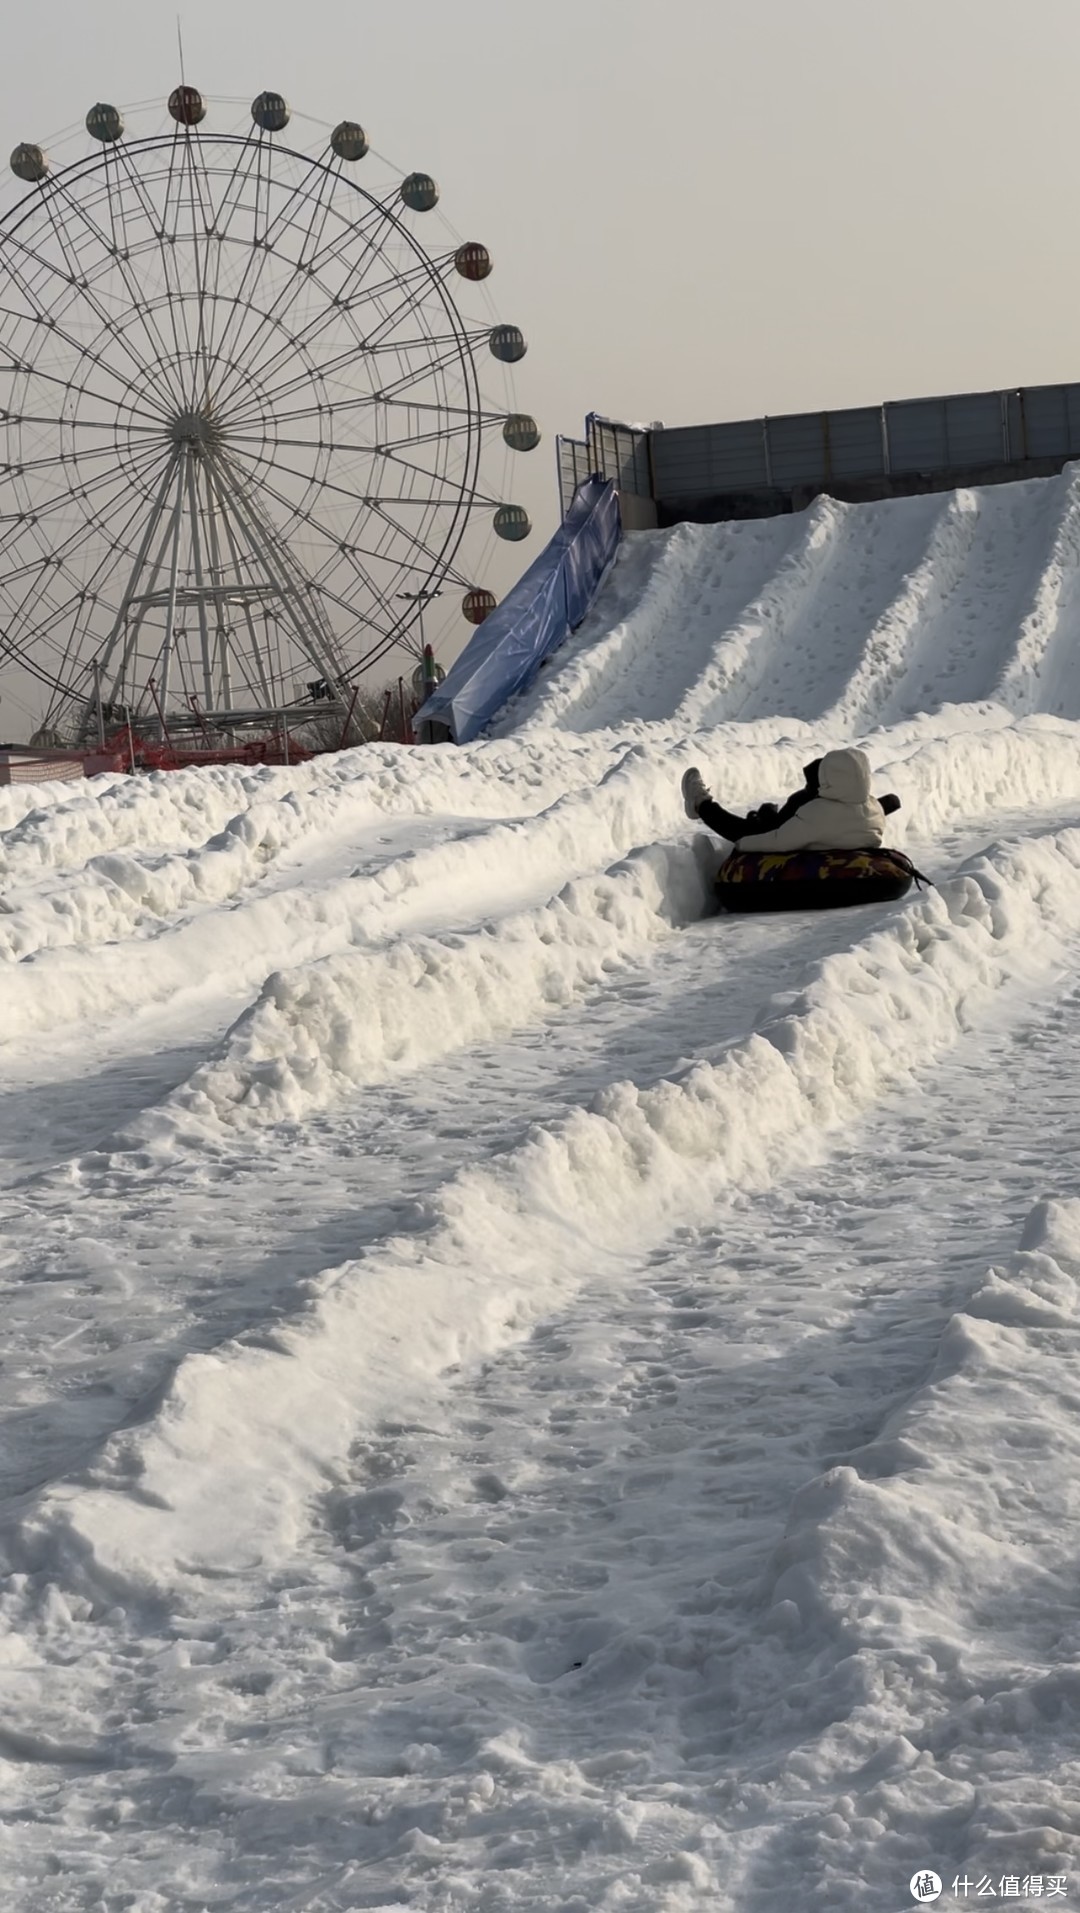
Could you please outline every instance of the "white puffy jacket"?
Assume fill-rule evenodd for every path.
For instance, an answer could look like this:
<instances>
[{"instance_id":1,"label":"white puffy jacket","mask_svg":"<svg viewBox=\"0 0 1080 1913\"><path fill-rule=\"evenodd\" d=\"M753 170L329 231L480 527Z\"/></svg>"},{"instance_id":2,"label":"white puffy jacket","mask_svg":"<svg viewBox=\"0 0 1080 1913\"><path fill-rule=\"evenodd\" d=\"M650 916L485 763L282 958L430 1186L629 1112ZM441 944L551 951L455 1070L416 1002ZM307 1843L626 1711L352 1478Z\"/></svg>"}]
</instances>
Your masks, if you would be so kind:
<instances>
[{"instance_id":1,"label":"white puffy jacket","mask_svg":"<svg viewBox=\"0 0 1080 1913\"><path fill-rule=\"evenodd\" d=\"M736 848L751 852L877 848L882 844L886 814L871 793L871 770L865 753L852 747L828 752L820 762L819 793L775 829L741 837Z\"/></svg>"}]
</instances>

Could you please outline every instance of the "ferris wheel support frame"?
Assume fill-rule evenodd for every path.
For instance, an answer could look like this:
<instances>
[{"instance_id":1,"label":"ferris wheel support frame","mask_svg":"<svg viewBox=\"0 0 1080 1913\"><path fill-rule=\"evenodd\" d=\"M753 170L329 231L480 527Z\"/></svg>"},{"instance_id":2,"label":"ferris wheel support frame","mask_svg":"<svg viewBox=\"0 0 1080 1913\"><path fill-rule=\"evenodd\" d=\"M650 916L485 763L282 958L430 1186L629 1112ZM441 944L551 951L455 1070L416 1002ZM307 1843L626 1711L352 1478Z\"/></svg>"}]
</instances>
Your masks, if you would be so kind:
<instances>
[{"instance_id":1,"label":"ferris wheel support frame","mask_svg":"<svg viewBox=\"0 0 1080 1913\"><path fill-rule=\"evenodd\" d=\"M330 630L323 627L283 540L277 538L222 448L193 442L195 434L176 438L111 630L94 663L95 694L84 703L79 729L86 736L92 722L100 722L100 686L107 679L122 632L124 641L109 692L109 704L122 704L127 672L148 607L165 603L165 619L157 687L163 710L168 706L177 621L181 524L187 513L196 583L182 592L182 603L195 608L199 624L205 713L216 722L230 715L232 679L228 626L222 613L229 598L245 602L251 651L259 683L248 683L255 697L261 692L268 710L277 708L250 608L251 593L277 603L299 649L331 691L331 709L344 708L344 673ZM211 544L216 543L216 519L220 515L238 578L227 583L218 550L212 559L221 581L206 578L201 537L197 471L200 465L205 474ZM264 582L245 583L239 575L240 561L231 518L243 533L249 558L255 558L264 572ZM215 605L219 684L215 688L208 613L209 604ZM138 589L158 532L165 528L143 592ZM164 595L155 588L168 552L168 584Z\"/></svg>"}]
</instances>

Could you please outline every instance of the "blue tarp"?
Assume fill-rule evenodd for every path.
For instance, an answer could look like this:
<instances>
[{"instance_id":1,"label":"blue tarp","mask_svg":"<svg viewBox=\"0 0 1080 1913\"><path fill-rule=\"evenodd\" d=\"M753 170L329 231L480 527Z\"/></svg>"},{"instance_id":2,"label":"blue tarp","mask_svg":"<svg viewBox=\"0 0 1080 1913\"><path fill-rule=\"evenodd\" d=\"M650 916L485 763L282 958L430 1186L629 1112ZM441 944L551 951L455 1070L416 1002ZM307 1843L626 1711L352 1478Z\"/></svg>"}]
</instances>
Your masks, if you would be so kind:
<instances>
[{"instance_id":1,"label":"blue tarp","mask_svg":"<svg viewBox=\"0 0 1080 1913\"><path fill-rule=\"evenodd\" d=\"M414 726L435 722L449 727L457 744L470 742L511 696L528 687L543 661L583 619L618 545L620 530L618 500L613 483L593 477L579 485L563 525L501 603L480 626L439 687L415 715Z\"/></svg>"}]
</instances>

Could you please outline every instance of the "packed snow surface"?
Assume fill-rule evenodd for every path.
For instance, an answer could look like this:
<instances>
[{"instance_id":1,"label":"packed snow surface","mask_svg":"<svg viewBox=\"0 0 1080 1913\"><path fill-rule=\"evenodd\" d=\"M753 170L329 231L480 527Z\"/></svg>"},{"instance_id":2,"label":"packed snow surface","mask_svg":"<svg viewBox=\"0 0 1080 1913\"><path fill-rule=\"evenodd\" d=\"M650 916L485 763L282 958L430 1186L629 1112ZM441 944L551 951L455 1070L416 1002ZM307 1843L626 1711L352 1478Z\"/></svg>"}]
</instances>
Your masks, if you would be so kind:
<instances>
[{"instance_id":1,"label":"packed snow surface","mask_svg":"<svg viewBox=\"0 0 1080 1913\"><path fill-rule=\"evenodd\" d=\"M882 1913L932 1903L1080 1903L1080 476L630 537L588 621L481 745L420 750L375 746L284 770L220 769L0 793L1 1283L0 1875L4 1913L510 1913ZM902 805L889 830L935 884L887 907L759 920L711 914L717 849L681 813L679 774L696 762L730 808L786 794L811 756L857 741Z\"/></svg>"}]
</instances>

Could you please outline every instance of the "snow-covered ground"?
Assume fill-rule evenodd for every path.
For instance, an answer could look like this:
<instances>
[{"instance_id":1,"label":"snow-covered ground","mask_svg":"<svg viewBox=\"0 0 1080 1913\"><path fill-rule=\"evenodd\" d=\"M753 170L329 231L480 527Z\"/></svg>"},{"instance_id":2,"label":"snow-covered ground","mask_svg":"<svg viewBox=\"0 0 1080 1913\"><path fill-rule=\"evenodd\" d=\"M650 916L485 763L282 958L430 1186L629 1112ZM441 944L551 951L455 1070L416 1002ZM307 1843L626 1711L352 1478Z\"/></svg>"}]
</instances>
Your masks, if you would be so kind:
<instances>
[{"instance_id":1,"label":"snow-covered ground","mask_svg":"<svg viewBox=\"0 0 1080 1913\"><path fill-rule=\"evenodd\" d=\"M630 538L589 621L483 745L420 751L378 746L288 770L217 770L0 794L0 1475L0 1905L5 1913L467 1913L890 1913L919 1904L908 1883L936 1871L943 1906L1080 1900L1080 478L1061 480ZM939 887L874 910L753 920L708 914L713 851L680 812L678 774L697 761L732 807L794 789L808 757L858 739L903 805L891 832Z\"/></svg>"}]
</instances>

